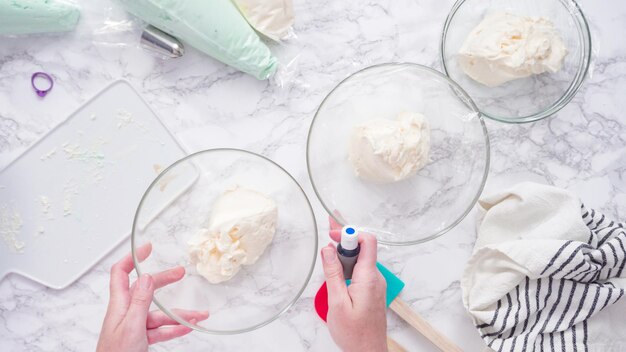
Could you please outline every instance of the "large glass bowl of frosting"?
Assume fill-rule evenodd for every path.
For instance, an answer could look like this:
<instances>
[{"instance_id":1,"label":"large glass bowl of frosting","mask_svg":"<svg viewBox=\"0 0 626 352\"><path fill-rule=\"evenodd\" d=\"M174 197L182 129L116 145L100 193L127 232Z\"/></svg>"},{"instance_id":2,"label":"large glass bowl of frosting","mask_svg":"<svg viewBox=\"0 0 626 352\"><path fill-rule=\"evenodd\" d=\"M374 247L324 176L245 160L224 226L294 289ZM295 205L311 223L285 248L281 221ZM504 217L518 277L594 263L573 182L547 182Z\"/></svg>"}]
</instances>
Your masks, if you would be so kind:
<instances>
[{"instance_id":1,"label":"large glass bowl of frosting","mask_svg":"<svg viewBox=\"0 0 626 352\"><path fill-rule=\"evenodd\" d=\"M263 156L240 150L228 149L214 149L193 154L165 168L155 164L155 169L159 174L142 198L135 217L132 233L132 250L138 274L148 273L153 274L178 266L186 268L182 280L156 290L153 301L164 313L183 324L199 331L216 334L234 334L256 329L276 319L298 299L311 277L317 252L317 231L314 215L307 197L296 181L281 167ZM209 319L194 323L187 321L178 314L179 310L209 311ZM140 262L136 249L148 242L152 244L152 254L146 259Z\"/></svg>"},{"instance_id":2,"label":"large glass bowl of frosting","mask_svg":"<svg viewBox=\"0 0 626 352\"><path fill-rule=\"evenodd\" d=\"M591 53L591 39L586 19L577 3L572 0L458 0L454 5L445 23L441 45L441 58L445 73L462 87L472 98L485 116L502 122L519 123L535 121L553 115L570 102L580 87L589 69Z\"/></svg>"},{"instance_id":3,"label":"large glass bowl of frosting","mask_svg":"<svg viewBox=\"0 0 626 352\"><path fill-rule=\"evenodd\" d=\"M366 68L350 76L338 84L322 102L311 125L307 149L307 159L309 175L318 197L327 211L339 224L355 226L376 236L380 243L391 245L409 245L431 240L447 232L459 223L473 207L484 187L489 167L489 140L483 119L476 106L462 88L441 73L421 65L406 63L391 63Z\"/></svg>"}]
</instances>

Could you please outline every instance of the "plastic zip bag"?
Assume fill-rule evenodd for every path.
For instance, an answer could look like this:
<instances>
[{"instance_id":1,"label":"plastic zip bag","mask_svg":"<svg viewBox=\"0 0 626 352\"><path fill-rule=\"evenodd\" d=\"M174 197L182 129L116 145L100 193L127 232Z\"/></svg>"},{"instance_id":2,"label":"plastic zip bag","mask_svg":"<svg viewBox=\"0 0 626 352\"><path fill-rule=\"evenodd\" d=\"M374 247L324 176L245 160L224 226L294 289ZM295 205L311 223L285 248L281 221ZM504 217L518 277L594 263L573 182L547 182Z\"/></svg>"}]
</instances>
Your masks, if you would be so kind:
<instances>
[{"instance_id":1,"label":"plastic zip bag","mask_svg":"<svg viewBox=\"0 0 626 352\"><path fill-rule=\"evenodd\" d=\"M80 17L80 11L78 6L74 2L65 0L0 0L0 35L12 35L71 31L74 30Z\"/></svg>"},{"instance_id":2,"label":"plastic zip bag","mask_svg":"<svg viewBox=\"0 0 626 352\"><path fill-rule=\"evenodd\" d=\"M275 41L279 41L287 39L294 36L292 27L294 22L294 13L292 0L232 0L237 6L250 25L258 32L267 37Z\"/></svg>"}]
</instances>

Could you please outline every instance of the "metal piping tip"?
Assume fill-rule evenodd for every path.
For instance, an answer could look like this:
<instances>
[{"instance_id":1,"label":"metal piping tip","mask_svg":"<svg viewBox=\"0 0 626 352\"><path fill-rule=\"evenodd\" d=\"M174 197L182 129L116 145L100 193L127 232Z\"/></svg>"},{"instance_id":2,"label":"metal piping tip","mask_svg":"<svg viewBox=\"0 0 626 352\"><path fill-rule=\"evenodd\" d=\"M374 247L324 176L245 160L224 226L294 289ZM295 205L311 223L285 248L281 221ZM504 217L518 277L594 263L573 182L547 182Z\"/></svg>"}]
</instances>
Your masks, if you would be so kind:
<instances>
[{"instance_id":1,"label":"metal piping tip","mask_svg":"<svg viewBox=\"0 0 626 352\"><path fill-rule=\"evenodd\" d=\"M184 45L176 38L151 25L150 25L143 30L141 37L141 45L148 50L154 53L170 58L178 58L184 55Z\"/></svg>"}]
</instances>

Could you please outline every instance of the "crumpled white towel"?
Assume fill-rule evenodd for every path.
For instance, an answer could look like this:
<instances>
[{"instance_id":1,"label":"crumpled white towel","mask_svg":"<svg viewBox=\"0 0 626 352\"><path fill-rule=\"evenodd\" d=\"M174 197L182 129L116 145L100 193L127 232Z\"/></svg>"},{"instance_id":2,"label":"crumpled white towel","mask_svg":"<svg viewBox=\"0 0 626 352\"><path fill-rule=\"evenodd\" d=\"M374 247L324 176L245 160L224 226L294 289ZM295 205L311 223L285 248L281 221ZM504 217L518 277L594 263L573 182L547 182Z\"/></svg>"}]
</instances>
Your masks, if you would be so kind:
<instances>
[{"instance_id":1,"label":"crumpled white towel","mask_svg":"<svg viewBox=\"0 0 626 352\"><path fill-rule=\"evenodd\" d=\"M626 237L625 224L611 221L594 210L587 210L577 197L567 191L553 187L531 183L522 183L507 191L482 198L479 202L479 220L477 226L477 244L461 281L464 303L483 339L495 351L596 351L621 350L626 351L626 345L615 346L606 341L595 341L600 332L610 328L610 320L593 317L622 298L624 294L623 286L626 281L617 279L626 277Z\"/></svg>"}]
</instances>

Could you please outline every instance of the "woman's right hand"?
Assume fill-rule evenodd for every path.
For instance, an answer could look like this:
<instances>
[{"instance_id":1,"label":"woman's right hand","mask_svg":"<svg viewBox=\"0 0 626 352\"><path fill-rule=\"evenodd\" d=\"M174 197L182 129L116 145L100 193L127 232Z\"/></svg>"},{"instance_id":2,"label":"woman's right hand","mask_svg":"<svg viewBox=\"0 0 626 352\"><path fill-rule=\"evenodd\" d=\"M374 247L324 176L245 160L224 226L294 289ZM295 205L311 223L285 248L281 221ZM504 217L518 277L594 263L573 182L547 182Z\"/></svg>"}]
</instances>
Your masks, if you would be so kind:
<instances>
[{"instance_id":1,"label":"woman's right hand","mask_svg":"<svg viewBox=\"0 0 626 352\"><path fill-rule=\"evenodd\" d=\"M328 327L331 335L336 344L344 351L387 351L386 336L387 325L386 318L386 282L376 266L377 256L377 243L375 238L368 234L359 234L360 253L352 275L351 285L347 286L344 278L342 265L338 258L335 245L331 243L321 250L322 259L328 292L328 302L329 308L327 318ZM331 238L338 242L340 234L341 226L331 219Z\"/></svg>"}]
</instances>

